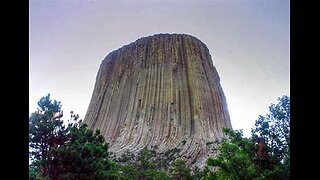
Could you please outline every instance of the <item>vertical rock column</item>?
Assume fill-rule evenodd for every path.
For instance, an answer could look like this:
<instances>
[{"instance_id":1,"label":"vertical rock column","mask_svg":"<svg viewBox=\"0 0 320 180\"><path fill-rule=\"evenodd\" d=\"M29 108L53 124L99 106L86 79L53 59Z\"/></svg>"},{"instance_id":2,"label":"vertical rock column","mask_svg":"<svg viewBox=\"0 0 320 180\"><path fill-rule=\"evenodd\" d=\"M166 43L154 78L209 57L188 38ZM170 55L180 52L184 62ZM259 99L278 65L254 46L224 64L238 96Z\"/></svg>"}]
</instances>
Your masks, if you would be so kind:
<instances>
[{"instance_id":1,"label":"vertical rock column","mask_svg":"<svg viewBox=\"0 0 320 180\"><path fill-rule=\"evenodd\" d=\"M135 153L146 147L157 147L159 152L164 152L170 149L177 148L181 149L180 155L186 157L190 162L213 153L211 144L216 140L220 140L222 135L222 128L231 126L226 100L220 84L220 78L214 66L208 49L205 44L193 36L182 34L159 34L141 38L108 54L101 64L97 75L92 97L84 121L92 129L99 129L110 146L110 151L119 154L127 150Z\"/></svg>"}]
</instances>

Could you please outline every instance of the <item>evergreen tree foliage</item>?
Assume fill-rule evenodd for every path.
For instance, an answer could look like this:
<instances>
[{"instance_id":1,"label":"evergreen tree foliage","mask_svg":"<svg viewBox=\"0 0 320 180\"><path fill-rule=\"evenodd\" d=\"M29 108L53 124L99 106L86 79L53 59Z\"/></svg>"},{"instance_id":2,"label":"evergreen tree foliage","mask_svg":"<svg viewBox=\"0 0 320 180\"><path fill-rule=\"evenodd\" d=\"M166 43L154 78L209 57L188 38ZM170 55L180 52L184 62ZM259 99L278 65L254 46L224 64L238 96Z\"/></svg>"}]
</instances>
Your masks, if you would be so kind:
<instances>
[{"instance_id":1,"label":"evergreen tree foliage","mask_svg":"<svg viewBox=\"0 0 320 180\"><path fill-rule=\"evenodd\" d=\"M259 116L255 124L255 129L252 130L252 138L260 140L266 145L266 159L262 163L263 166L267 166L265 173L267 177L290 178L290 97L285 95L278 98L278 104L271 104L269 107L269 113L264 116Z\"/></svg>"},{"instance_id":2,"label":"evergreen tree foliage","mask_svg":"<svg viewBox=\"0 0 320 180\"><path fill-rule=\"evenodd\" d=\"M104 179L109 176L110 162L108 158L108 144L104 142L104 139L98 130L94 132L86 127L87 125L78 120L79 115L73 115L71 112L71 117L67 126L65 126L60 118L64 115L61 109L61 103L55 100L54 101L50 100L50 94L40 99L38 103L40 109L32 114L29 119L29 154L31 161L29 172L30 179L40 179L44 178L51 179Z\"/></svg>"},{"instance_id":3,"label":"evergreen tree foliage","mask_svg":"<svg viewBox=\"0 0 320 180\"><path fill-rule=\"evenodd\" d=\"M190 180L192 179L191 170L186 164L184 160L180 159L176 159L178 160L175 160L171 167L169 171L170 176L172 179L183 180Z\"/></svg>"},{"instance_id":4,"label":"evergreen tree foliage","mask_svg":"<svg viewBox=\"0 0 320 180\"><path fill-rule=\"evenodd\" d=\"M230 129L224 129L225 136L219 145L219 153L217 157L213 159L214 158L210 158L206 161L208 166L219 167L217 173L210 175L218 179L246 179L255 178L257 169L254 162L255 149L255 145L250 139L244 138L241 129L239 132L238 130L234 131Z\"/></svg>"},{"instance_id":5,"label":"evergreen tree foliage","mask_svg":"<svg viewBox=\"0 0 320 180\"><path fill-rule=\"evenodd\" d=\"M241 130L224 129L224 137L219 145L219 152L216 158L207 158L206 167L202 172L204 179L290 179L290 98L287 96L283 96L278 99L278 103L269 105L269 113L265 116L259 116L255 123L255 127L252 131L251 137L245 139Z\"/></svg>"},{"instance_id":6,"label":"evergreen tree foliage","mask_svg":"<svg viewBox=\"0 0 320 180\"><path fill-rule=\"evenodd\" d=\"M194 179L201 179L205 180L220 179L290 179L290 98L287 96L282 96L277 104L272 104L269 108L269 113L264 116L259 116L252 131L251 136L247 138L243 136L242 130L223 129L224 137L219 143L218 154L214 157L208 158L205 167L201 169L187 165L185 161L179 158L180 149L176 148L160 153L157 152L157 146L150 149L145 148L136 154L129 151L125 152L120 158L114 158L112 161L108 152L108 145L105 141L99 130L93 131L88 128L86 124L82 123L79 119L79 115L74 115L72 111L67 124L62 120L63 114L61 103L58 101L50 99L50 94L41 98L38 103L39 108L29 117L29 156L31 163L29 166L29 179L103 179L130 180L134 179L145 180L179 179L183 180Z\"/></svg>"}]
</instances>

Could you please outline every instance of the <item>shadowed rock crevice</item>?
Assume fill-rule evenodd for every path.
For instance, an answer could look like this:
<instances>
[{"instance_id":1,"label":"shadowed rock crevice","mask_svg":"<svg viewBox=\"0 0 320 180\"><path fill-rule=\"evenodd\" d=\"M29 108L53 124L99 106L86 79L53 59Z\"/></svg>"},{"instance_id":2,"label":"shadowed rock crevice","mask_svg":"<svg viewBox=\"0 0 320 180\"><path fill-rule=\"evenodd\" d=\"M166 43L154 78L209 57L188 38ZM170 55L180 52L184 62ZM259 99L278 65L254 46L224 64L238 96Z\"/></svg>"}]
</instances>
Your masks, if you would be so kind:
<instances>
[{"instance_id":1,"label":"shadowed rock crevice","mask_svg":"<svg viewBox=\"0 0 320 180\"><path fill-rule=\"evenodd\" d=\"M110 151L119 155L128 150L135 153L145 148L157 147L157 152L165 152L174 148L180 148L180 155L186 158L191 163L215 153L215 140L221 140L223 126L231 128L230 119L224 94L220 84L220 78L214 66L208 49L204 43L192 36L184 34L159 34L141 38L108 54L101 64L96 78L96 82L88 109L83 122L93 129L99 129L110 144Z\"/></svg>"}]
</instances>

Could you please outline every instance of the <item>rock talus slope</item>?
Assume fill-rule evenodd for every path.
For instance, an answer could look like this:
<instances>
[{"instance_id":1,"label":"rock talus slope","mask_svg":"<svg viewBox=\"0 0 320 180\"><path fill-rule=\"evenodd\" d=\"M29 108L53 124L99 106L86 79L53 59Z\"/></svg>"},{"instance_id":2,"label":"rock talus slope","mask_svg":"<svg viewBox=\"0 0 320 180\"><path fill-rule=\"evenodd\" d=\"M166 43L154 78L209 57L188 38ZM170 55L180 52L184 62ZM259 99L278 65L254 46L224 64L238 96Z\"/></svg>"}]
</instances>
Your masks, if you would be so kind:
<instances>
[{"instance_id":1,"label":"rock talus slope","mask_svg":"<svg viewBox=\"0 0 320 180\"><path fill-rule=\"evenodd\" d=\"M221 139L223 126L231 128L230 119L224 94L220 83L220 79L216 69L213 65L210 53L205 44L195 37L184 34L158 34L141 38L108 54L101 64L99 69L90 103L83 122L93 129L99 129L110 146L109 150L119 155L127 150L136 153L145 147L156 148L159 153L175 148L180 148L180 155L193 162L214 153L214 141Z\"/></svg>"}]
</instances>

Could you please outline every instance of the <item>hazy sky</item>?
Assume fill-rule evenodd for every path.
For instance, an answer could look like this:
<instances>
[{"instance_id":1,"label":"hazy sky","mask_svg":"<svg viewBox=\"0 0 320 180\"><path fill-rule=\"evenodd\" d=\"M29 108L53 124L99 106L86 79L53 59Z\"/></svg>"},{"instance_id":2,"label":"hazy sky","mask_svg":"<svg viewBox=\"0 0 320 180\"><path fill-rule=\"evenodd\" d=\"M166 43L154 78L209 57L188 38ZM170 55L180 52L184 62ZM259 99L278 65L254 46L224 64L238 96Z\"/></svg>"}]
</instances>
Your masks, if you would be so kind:
<instances>
[{"instance_id":1,"label":"hazy sky","mask_svg":"<svg viewBox=\"0 0 320 180\"><path fill-rule=\"evenodd\" d=\"M245 135L249 135L255 121L259 115L265 115L268 111L269 104L277 102L277 98L283 95L290 95L289 20L289 0L192 0L188 1L176 0L133 0L129 1L89 0L29 0L29 7L29 100L29 113L35 111L39 99L50 92L52 98L61 101L65 115L72 110L84 117L92 94L96 76L100 63L108 53L139 38L159 33L183 33L195 36L207 45L211 54L214 66L216 67L221 79L221 84L226 96L233 129L243 129Z\"/></svg>"}]
</instances>

